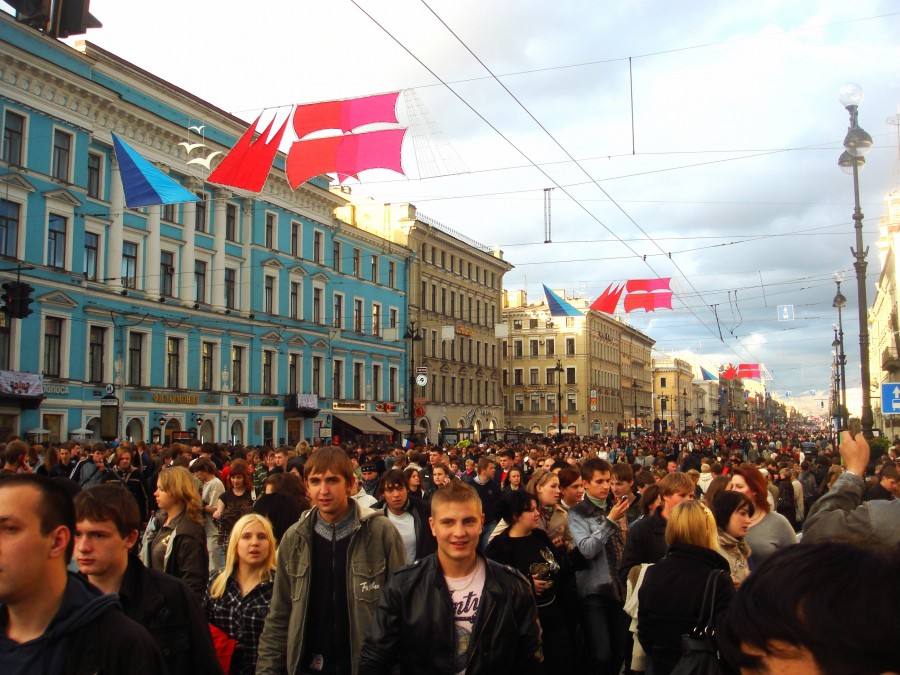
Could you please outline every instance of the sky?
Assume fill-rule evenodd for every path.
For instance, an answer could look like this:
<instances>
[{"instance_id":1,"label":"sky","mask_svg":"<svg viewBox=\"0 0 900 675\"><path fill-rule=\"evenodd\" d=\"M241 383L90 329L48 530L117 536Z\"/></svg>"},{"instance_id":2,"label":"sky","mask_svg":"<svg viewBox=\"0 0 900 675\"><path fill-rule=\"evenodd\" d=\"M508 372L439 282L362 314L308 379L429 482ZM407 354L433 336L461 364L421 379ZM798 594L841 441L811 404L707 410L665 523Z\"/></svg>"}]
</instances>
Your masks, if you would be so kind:
<instances>
[{"instance_id":1,"label":"sky","mask_svg":"<svg viewBox=\"0 0 900 675\"><path fill-rule=\"evenodd\" d=\"M724 363L762 363L768 371L767 387L781 400L788 391L814 400L827 398L832 364L834 273L844 273L844 319L848 388L860 385L856 285L849 247L854 246L852 179L836 167L849 117L837 99L840 86L855 81L866 91L859 122L875 140L859 182L866 244L870 246L868 284L870 304L880 268L875 242L885 194L900 187L897 114L900 110L900 6L897 2L775 1L699 2L559 0L555 3L500 0L332 0L328 2L159 0L151 6L110 0L91 0L91 11L105 26L89 31L85 39L244 119L288 114L290 105L401 90L400 120L411 127L404 148L404 176L384 170L367 171L350 184L355 199L412 203L426 215L486 245L499 247L514 268L503 280L508 291L526 289L530 301L541 301L541 284L592 300L609 285L631 279L672 277L673 311L632 312L623 318L652 337L665 355L690 350L708 370ZM544 188L550 191L551 243L545 243ZM793 305L794 321L778 321L777 306Z\"/></svg>"}]
</instances>

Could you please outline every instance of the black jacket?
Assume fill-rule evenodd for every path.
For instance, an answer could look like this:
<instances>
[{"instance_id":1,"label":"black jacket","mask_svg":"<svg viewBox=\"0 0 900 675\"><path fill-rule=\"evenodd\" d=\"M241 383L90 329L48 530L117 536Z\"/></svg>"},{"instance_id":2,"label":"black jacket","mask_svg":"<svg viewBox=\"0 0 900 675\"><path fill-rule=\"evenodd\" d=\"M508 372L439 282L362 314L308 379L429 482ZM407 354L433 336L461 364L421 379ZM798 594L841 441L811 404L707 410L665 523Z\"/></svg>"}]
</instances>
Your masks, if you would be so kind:
<instances>
[{"instance_id":1,"label":"black jacket","mask_svg":"<svg viewBox=\"0 0 900 675\"><path fill-rule=\"evenodd\" d=\"M708 577L714 569L726 572L718 578L713 617L715 621L729 605L735 593L729 570L729 564L718 552L702 547L675 543L664 558L646 570L639 592L638 639L650 658L654 675L667 675L672 669L682 653L681 636L689 633L697 625Z\"/></svg>"},{"instance_id":2,"label":"black jacket","mask_svg":"<svg viewBox=\"0 0 900 675\"><path fill-rule=\"evenodd\" d=\"M184 582L174 577L145 567L136 555L129 555L128 566L120 588L119 597L125 614L146 628L156 641L165 659L168 675L198 675L202 673L220 674L221 670L212 641L206 616L195 596Z\"/></svg>"},{"instance_id":3,"label":"black jacket","mask_svg":"<svg viewBox=\"0 0 900 675\"><path fill-rule=\"evenodd\" d=\"M436 551L436 541L429 525L430 507L425 501L413 494L409 494L404 510L413 515L416 535L416 559L424 558ZM381 510L388 516L388 509L383 500L375 504L374 508Z\"/></svg>"},{"instance_id":4,"label":"black jacket","mask_svg":"<svg viewBox=\"0 0 900 675\"><path fill-rule=\"evenodd\" d=\"M658 507L655 513L637 521L630 528L627 536L621 565L619 571L620 579L625 581L632 567L645 563L655 563L663 558L666 554L668 547L665 541L665 533L667 522L661 515L661 508Z\"/></svg>"},{"instance_id":5,"label":"black jacket","mask_svg":"<svg viewBox=\"0 0 900 675\"><path fill-rule=\"evenodd\" d=\"M383 590L374 618L363 645L358 675L387 675L399 663L401 675L424 673L452 673L455 651L455 627L451 596L435 553L395 572ZM539 674L543 672L539 622L533 594L526 580L512 568L485 559L487 566L485 584L472 633L466 675Z\"/></svg>"}]
</instances>

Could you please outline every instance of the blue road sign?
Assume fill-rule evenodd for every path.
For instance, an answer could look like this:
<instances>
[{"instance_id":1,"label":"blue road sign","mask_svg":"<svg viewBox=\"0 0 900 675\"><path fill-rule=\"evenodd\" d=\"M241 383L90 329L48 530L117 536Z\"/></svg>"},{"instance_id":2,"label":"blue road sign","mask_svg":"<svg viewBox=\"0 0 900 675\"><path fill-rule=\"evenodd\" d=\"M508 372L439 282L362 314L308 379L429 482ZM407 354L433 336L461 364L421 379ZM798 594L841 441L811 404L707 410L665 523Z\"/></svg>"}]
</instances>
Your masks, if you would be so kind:
<instances>
[{"instance_id":1,"label":"blue road sign","mask_svg":"<svg viewBox=\"0 0 900 675\"><path fill-rule=\"evenodd\" d=\"M795 317L794 316L794 305L781 305L777 307L777 315L778 321L793 321Z\"/></svg>"},{"instance_id":2,"label":"blue road sign","mask_svg":"<svg viewBox=\"0 0 900 675\"><path fill-rule=\"evenodd\" d=\"M882 383L882 414L900 414L900 383Z\"/></svg>"}]
</instances>

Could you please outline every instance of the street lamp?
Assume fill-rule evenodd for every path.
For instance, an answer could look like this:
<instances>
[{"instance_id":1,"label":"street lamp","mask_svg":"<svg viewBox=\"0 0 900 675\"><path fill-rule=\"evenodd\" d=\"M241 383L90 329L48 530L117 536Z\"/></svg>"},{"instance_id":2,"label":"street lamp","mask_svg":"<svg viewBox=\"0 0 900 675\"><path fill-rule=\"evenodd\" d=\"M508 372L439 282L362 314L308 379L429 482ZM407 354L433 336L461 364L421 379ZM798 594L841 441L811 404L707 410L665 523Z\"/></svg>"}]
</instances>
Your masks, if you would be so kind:
<instances>
[{"instance_id":1,"label":"street lamp","mask_svg":"<svg viewBox=\"0 0 900 675\"><path fill-rule=\"evenodd\" d=\"M557 383L558 387L557 402L557 441L561 440L562 412L562 403L561 386L562 374L564 370L560 360L557 360L555 368Z\"/></svg>"},{"instance_id":2,"label":"street lamp","mask_svg":"<svg viewBox=\"0 0 900 675\"><path fill-rule=\"evenodd\" d=\"M688 410L687 403L688 401L686 388L683 388L682 397L683 395L683 431L687 432L687 424Z\"/></svg>"},{"instance_id":3,"label":"street lamp","mask_svg":"<svg viewBox=\"0 0 900 675\"><path fill-rule=\"evenodd\" d=\"M666 394L663 394L658 397L660 401L660 410L663 421L666 425L667 432L668 430L668 424L666 420L666 415L668 411L668 403L670 399L670 395Z\"/></svg>"},{"instance_id":4,"label":"street lamp","mask_svg":"<svg viewBox=\"0 0 900 675\"><path fill-rule=\"evenodd\" d=\"M415 343L423 339L419 331L417 331L415 322L411 322L408 326L403 338L410 341L410 363L409 370L408 401L408 410L410 418L410 426L409 439L411 443L415 433L415 417L413 403L413 395L415 384Z\"/></svg>"},{"instance_id":5,"label":"street lamp","mask_svg":"<svg viewBox=\"0 0 900 675\"><path fill-rule=\"evenodd\" d=\"M862 231L863 215L860 206L858 173L865 161L864 157L871 148L873 142L871 136L858 126L858 107L864 99L863 89L857 84L851 83L843 86L839 92L839 100L849 113L850 123L844 142L845 151L839 159L839 166L853 175L854 205L853 217L856 237L856 249L851 248L851 253L855 258L854 266L856 271L859 321L862 407L861 423L863 435L867 438L872 438L873 416L871 404L869 361L869 336L867 320L867 297L865 284L868 248L863 249L863 235Z\"/></svg>"},{"instance_id":6,"label":"street lamp","mask_svg":"<svg viewBox=\"0 0 900 675\"><path fill-rule=\"evenodd\" d=\"M838 326L836 336L832 346L836 348L838 366L837 379L839 384L837 417L838 421L838 431L847 429L846 387L845 372L846 357L844 353L844 338L842 324L842 310L847 301L841 292L840 288L843 278L839 273L835 278L837 291L832 304L838 311Z\"/></svg>"},{"instance_id":7,"label":"street lamp","mask_svg":"<svg viewBox=\"0 0 900 675\"><path fill-rule=\"evenodd\" d=\"M631 386L633 401L633 427L632 438L635 438L637 435L637 391L641 388L639 384L634 378Z\"/></svg>"}]
</instances>

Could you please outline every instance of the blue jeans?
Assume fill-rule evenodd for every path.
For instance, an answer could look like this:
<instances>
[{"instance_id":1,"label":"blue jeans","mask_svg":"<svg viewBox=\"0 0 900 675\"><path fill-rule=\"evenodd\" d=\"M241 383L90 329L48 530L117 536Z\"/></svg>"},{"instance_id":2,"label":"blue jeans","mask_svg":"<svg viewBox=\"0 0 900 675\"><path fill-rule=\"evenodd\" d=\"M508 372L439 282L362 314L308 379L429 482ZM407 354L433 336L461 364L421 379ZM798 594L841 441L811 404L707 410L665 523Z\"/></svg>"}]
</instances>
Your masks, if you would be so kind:
<instances>
[{"instance_id":1,"label":"blue jeans","mask_svg":"<svg viewBox=\"0 0 900 675\"><path fill-rule=\"evenodd\" d=\"M581 603L587 652L589 656L589 669L599 675L616 674L621 670L624 654L624 639L628 625L625 621L627 616L622 609L622 603L601 595L593 594L581 599Z\"/></svg>"}]
</instances>

